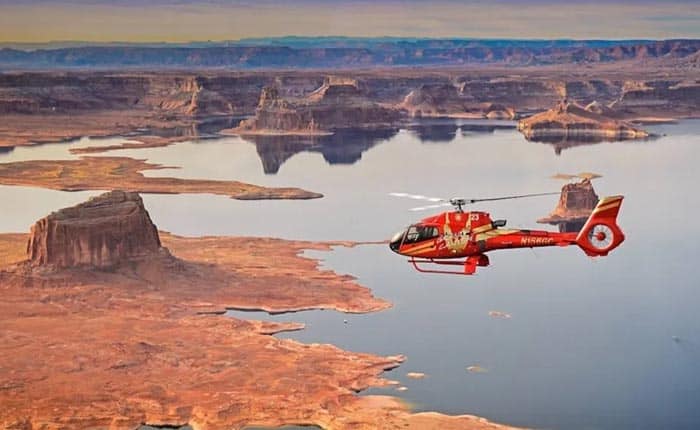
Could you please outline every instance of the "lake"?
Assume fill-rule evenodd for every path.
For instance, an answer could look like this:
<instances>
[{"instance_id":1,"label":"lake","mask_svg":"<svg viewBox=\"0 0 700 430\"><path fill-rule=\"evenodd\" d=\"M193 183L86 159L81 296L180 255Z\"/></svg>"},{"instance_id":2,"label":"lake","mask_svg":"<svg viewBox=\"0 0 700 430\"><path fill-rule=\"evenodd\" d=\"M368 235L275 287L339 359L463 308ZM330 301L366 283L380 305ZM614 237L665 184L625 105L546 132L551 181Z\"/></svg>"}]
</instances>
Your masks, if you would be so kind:
<instances>
[{"instance_id":1,"label":"lake","mask_svg":"<svg viewBox=\"0 0 700 430\"><path fill-rule=\"evenodd\" d=\"M510 122L426 120L400 129L380 131L350 131L322 139L268 137L248 140L234 137L186 142L167 147L109 152L104 155L130 156L182 168L145 172L149 175L238 180L269 186L296 186L325 194L325 198L308 201L239 201L213 195L143 195L145 203L157 227L181 235L241 235L313 240L382 241L410 223L433 214L408 211L423 204L387 196L394 191L434 196L478 198L559 190L562 183L550 177L557 173L597 172L604 177L593 181L599 195L626 195L618 221L628 239L608 257L592 260L576 247L492 252L490 268L480 268L473 277L420 274L384 244L309 253L327 268L357 276L360 282L394 304L392 309L374 314L348 315L326 310L277 315L229 312L232 316L306 322L306 330L278 335L306 342L328 342L351 350L389 355L406 354L407 362L385 376L398 380L409 390L373 389L367 393L386 393L404 398L418 410L475 414L509 424L541 428L586 429L700 429L700 316L699 267L700 197L694 188L700 181L700 120L647 127L662 137L645 141L589 144L567 147L526 141ZM0 197L6 204L0 214L0 232L27 231L32 222L55 209L82 201L97 192L70 193L22 187L0 186ZM557 196L497 202L476 206L515 227L552 228L534 223L555 207ZM0 153L0 163L28 159L71 158L68 147L110 144L125 138L84 139L73 142L14 149ZM427 377L416 381L405 376L412 371L427 373ZM510 318L489 316L490 310L508 313ZM479 366L483 372L467 372L468 366Z\"/></svg>"}]
</instances>

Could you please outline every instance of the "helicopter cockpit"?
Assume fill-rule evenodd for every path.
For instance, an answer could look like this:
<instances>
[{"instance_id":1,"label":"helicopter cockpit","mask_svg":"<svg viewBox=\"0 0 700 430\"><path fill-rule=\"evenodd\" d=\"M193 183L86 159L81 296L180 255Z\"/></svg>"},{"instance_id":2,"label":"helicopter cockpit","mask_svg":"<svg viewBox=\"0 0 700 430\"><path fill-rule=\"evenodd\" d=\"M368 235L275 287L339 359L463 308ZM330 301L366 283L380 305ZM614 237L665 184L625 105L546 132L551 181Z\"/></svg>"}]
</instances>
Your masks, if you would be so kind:
<instances>
[{"instance_id":1,"label":"helicopter cockpit","mask_svg":"<svg viewBox=\"0 0 700 430\"><path fill-rule=\"evenodd\" d=\"M408 244L417 243L425 240L437 238L440 235L438 227L434 225L415 224L395 234L390 241L390 249L397 252L402 244Z\"/></svg>"}]
</instances>

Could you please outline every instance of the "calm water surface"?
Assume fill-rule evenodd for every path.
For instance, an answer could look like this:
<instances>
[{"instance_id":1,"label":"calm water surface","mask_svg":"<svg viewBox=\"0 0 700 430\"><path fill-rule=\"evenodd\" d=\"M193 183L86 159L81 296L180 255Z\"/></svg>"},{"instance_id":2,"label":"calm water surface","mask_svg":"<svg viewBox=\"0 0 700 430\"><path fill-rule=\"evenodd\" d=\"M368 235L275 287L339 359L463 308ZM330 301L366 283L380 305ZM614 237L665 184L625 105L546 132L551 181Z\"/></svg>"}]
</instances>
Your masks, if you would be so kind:
<instances>
[{"instance_id":1,"label":"calm water surface","mask_svg":"<svg viewBox=\"0 0 700 430\"><path fill-rule=\"evenodd\" d=\"M397 130L347 133L327 139L266 139L251 141L235 138L194 141L163 148L117 151L105 154L131 156L182 168L148 172L147 175L240 180L270 186L297 186L326 194L326 198L310 201L274 201L244 202L211 195L144 196L147 207L159 228L183 235L253 235L315 240L381 240L423 215L406 210L416 203L388 197L387 193L400 191L444 197L477 197L557 190L561 183L549 178L552 174L591 171L605 175L594 183L600 195L625 194L619 222L628 240L608 257L594 261L575 248L492 252L491 265L472 277L421 275L385 246L367 246L308 254L324 260L324 267L357 276L361 283L395 305L388 311L365 315L346 315L326 310L273 316L245 313L243 317L305 322L307 330L279 335L307 342L327 342L353 350L384 354L406 354L406 363L386 376L400 381L409 391L369 390L403 397L421 410L476 414L511 424L543 428L584 429L700 428L700 317L699 268L700 246L700 197L694 188L700 181L700 120L649 128L664 137L649 141L583 145L558 151L554 145L528 142L507 123L432 121ZM19 187L0 187L0 201L7 203L0 213L0 231L25 231L34 220L55 209L78 202L95 193L69 193ZM530 226L554 207L557 198L546 198L501 202L478 207L515 226ZM67 147L115 143L112 139L83 139L73 143L20 148L0 153L0 162L34 159L70 158ZM427 373L425 380L412 380L404 376L409 370ZM510 313L510 320L488 316L491 309ZM465 371L474 364L487 370L481 374Z\"/></svg>"}]
</instances>

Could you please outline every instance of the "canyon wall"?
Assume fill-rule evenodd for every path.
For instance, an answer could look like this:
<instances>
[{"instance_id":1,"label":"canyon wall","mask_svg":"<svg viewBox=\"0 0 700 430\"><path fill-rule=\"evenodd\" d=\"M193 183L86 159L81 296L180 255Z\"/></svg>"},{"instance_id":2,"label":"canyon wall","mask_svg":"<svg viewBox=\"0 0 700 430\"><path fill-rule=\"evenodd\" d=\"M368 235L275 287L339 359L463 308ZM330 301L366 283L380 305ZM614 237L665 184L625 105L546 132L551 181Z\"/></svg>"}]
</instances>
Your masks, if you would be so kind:
<instances>
[{"instance_id":1,"label":"canyon wall","mask_svg":"<svg viewBox=\"0 0 700 430\"><path fill-rule=\"evenodd\" d=\"M626 61L652 61L658 59L665 61L690 58L700 50L700 40L635 40L621 41L587 40L485 40L465 39L319 38L279 38L216 43L171 45L167 44L142 45L125 43L119 46L104 45L61 47L49 44L40 48L16 46L0 49L0 69L91 68L142 68L147 67L177 69L188 68L209 69L216 68L253 69L325 68L354 68L412 66L459 66L467 64L521 66L564 64L593 64Z\"/></svg>"},{"instance_id":2,"label":"canyon wall","mask_svg":"<svg viewBox=\"0 0 700 430\"><path fill-rule=\"evenodd\" d=\"M165 73L37 72L0 73L0 114L42 114L49 115L90 113L97 111L139 111L164 117L205 117L215 115L252 115L259 106L262 88L275 88L274 97L297 101L329 104L334 101L361 96L365 101L397 106L410 112L434 115L468 112L485 113L484 106L495 103L524 114L547 109L563 98L586 104L595 101L610 105L628 116L654 114L661 110L673 114L685 116L696 114L700 106L700 79L685 77L670 79L642 78L640 73L605 79L590 79L565 75L543 77L536 74L517 76L504 75L504 71L484 72L468 76L458 72L425 73L396 71L351 73L343 75L314 72L244 73L222 71L214 74L201 74L189 72ZM327 83L340 79L354 79L362 84L362 89L334 84L331 89Z\"/></svg>"},{"instance_id":3,"label":"canyon wall","mask_svg":"<svg viewBox=\"0 0 700 430\"><path fill-rule=\"evenodd\" d=\"M328 77L321 86L304 97L296 98L282 98L277 88L269 87L263 89L254 117L241 122L238 132L275 131L314 132L357 127L390 127L402 118L402 112L393 107L369 100L364 82L349 78Z\"/></svg>"}]
</instances>

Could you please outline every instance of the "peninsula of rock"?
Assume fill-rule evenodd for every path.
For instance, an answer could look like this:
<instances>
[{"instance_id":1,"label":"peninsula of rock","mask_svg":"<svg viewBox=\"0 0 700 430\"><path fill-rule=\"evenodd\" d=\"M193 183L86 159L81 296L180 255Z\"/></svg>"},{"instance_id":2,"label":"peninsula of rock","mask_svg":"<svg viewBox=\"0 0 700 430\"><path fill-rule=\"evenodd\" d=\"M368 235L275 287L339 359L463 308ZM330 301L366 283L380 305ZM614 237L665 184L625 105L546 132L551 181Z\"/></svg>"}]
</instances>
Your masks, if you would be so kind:
<instances>
[{"instance_id":1,"label":"peninsula of rock","mask_svg":"<svg viewBox=\"0 0 700 430\"><path fill-rule=\"evenodd\" d=\"M381 372L400 366L403 356L381 356L345 351L331 345L306 344L270 336L277 332L303 329L303 325L242 320L222 315L226 308L255 308L278 312L318 308L352 312L370 312L387 308L390 303L374 297L351 277L320 269L317 261L301 256L303 249L327 250L332 244L257 238L214 237L188 238L157 232L139 197L131 192L113 191L39 220L30 234L0 234L0 314L1 368L13 371L0 373L0 427L9 429L42 428L99 428L132 429L142 426L175 427L187 425L204 430L252 426L313 425L331 429L372 429L394 427L421 429L510 429L471 415L451 416L434 413L412 413L399 399L383 396L359 396L355 393L372 386L390 385Z\"/></svg>"}]
</instances>

